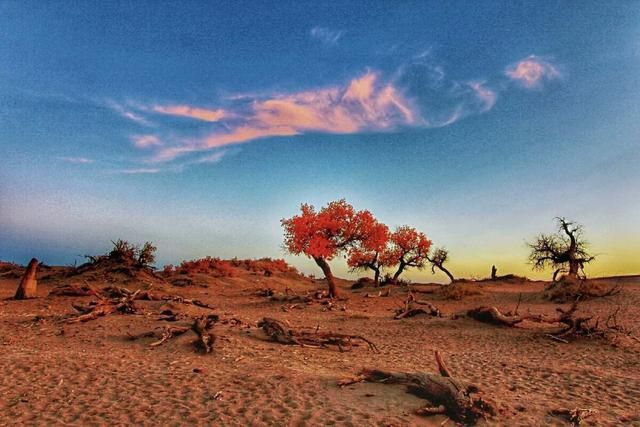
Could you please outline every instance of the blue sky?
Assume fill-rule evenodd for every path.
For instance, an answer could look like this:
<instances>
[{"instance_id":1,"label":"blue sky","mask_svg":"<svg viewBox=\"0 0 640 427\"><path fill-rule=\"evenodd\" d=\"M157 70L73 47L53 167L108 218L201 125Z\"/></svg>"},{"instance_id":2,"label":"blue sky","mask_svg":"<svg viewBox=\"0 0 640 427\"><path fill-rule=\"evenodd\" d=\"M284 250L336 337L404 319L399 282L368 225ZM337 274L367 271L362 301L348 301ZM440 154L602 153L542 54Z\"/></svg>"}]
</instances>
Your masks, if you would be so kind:
<instances>
[{"instance_id":1,"label":"blue sky","mask_svg":"<svg viewBox=\"0 0 640 427\"><path fill-rule=\"evenodd\" d=\"M111 238L157 242L160 264L207 255L227 257L282 256L280 218L294 214L302 201L320 205L343 196L358 208L367 208L390 226L412 224L450 250L454 274L483 277L495 263L502 272L528 273L525 240L553 229L553 217L562 215L582 222L599 260L589 268L592 274L638 273L640 146L640 2L618 2L615 7L599 2L322 2L0 2L0 259L25 262L34 255L50 263L72 264L77 255L105 251ZM316 271L305 259L289 257L289 261L309 272ZM432 280L429 271L410 275L415 280Z\"/></svg>"}]
</instances>

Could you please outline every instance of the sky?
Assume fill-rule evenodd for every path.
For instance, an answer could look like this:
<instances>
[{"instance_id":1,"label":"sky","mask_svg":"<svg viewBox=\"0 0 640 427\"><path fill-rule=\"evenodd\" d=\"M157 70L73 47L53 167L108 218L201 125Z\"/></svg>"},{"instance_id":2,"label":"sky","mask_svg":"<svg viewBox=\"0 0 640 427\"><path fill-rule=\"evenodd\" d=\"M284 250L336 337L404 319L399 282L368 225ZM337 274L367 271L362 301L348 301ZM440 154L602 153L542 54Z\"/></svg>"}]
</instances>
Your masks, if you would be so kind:
<instances>
[{"instance_id":1,"label":"sky","mask_svg":"<svg viewBox=\"0 0 640 427\"><path fill-rule=\"evenodd\" d=\"M563 216L584 224L587 238L598 258L586 271L591 275L640 274L640 2L498 1L352 1L207 2L131 1L0 1L0 259L24 263L34 256L50 264L82 263L82 255L103 253L117 237L136 242L153 241L158 247L158 266L209 255L227 258L283 257L306 273L322 274L309 260L284 254L280 219L294 215L302 202L321 205L344 197L358 209L368 209L392 228L408 223L450 251L450 268L457 276L486 277L494 263L500 273L514 273L536 278L551 275L530 271L527 244L540 232L554 232L554 217ZM444 280L427 270L408 274L411 280ZM337 274L347 275L343 259L333 261Z\"/></svg>"}]
</instances>

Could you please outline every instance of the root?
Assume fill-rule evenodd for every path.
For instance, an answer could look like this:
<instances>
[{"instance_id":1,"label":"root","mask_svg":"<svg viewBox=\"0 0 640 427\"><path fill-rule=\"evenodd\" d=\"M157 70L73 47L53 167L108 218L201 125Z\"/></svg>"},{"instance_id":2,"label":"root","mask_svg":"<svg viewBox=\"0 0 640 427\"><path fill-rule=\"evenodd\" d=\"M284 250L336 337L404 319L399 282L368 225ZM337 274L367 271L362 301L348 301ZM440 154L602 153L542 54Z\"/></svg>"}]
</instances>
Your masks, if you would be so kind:
<instances>
[{"instance_id":1,"label":"root","mask_svg":"<svg viewBox=\"0 0 640 427\"><path fill-rule=\"evenodd\" d=\"M420 415L446 414L451 418L466 425L475 424L476 421L497 414L494 405L486 400L480 395L478 387L472 384L452 378L450 372L438 352L436 352L436 360L440 374L390 372L373 369L365 369L359 372L355 377L338 382L341 387L360 382L366 382L390 384L401 384L407 386L407 391L429 401L431 405L415 411Z\"/></svg>"},{"instance_id":2,"label":"root","mask_svg":"<svg viewBox=\"0 0 640 427\"><path fill-rule=\"evenodd\" d=\"M367 339L359 335L351 335L327 332L319 332L317 329L313 332L296 330L288 328L281 322L275 319L269 318L264 318L257 324L271 340L282 344L291 345L299 345L304 347L325 348L333 346L337 347L339 351L349 351L356 345L358 341L366 343L371 351L378 352L376 345Z\"/></svg>"}]
</instances>

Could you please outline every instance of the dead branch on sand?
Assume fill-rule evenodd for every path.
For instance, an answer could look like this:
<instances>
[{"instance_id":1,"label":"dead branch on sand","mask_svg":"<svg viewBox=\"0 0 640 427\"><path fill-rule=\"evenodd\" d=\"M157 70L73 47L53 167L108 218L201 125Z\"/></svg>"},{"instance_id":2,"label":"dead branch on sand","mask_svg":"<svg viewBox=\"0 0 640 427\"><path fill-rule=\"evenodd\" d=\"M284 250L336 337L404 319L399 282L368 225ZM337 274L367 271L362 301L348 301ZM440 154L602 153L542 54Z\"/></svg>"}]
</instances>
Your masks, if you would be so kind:
<instances>
[{"instance_id":1,"label":"dead branch on sand","mask_svg":"<svg viewBox=\"0 0 640 427\"><path fill-rule=\"evenodd\" d=\"M620 336L624 336L636 341L640 342L639 338L634 335L636 328L629 328L619 323L617 316L620 310L619 306L603 320L589 316L576 316L580 302L578 297L568 309L557 308L558 316L554 317L548 317L541 315L520 315L515 312L502 313L495 307L478 307L467 311L468 316L478 321L490 324L513 327L525 320L554 325L560 325L560 329L545 336L560 342L567 343L580 337L609 339L612 343L616 343Z\"/></svg>"},{"instance_id":2,"label":"dead branch on sand","mask_svg":"<svg viewBox=\"0 0 640 427\"><path fill-rule=\"evenodd\" d=\"M197 299L190 299L175 295L158 295L152 294L150 290L144 290L140 289L133 291L123 287L108 286L99 291L87 284L84 286L71 285L60 287L54 295L77 296L85 296L88 294L96 297L97 301L92 302L85 306L71 304L81 315L67 320L66 323L73 323L84 322L114 313L119 312L125 314L135 314L139 309L134 305L134 301L138 300L153 301L163 301L194 305L200 307L210 309L215 309L211 306Z\"/></svg>"},{"instance_id":3,"label":"dead branch on sand","mask_svg":"<svg viewBox=\"0 0 640 427\"><path fill-rule=\"evenodd\" d=\"M109 314L117 312L128 314L132 314L137 312L137 308L134 304L134 301L140 292L139 290L127 296L115 298L107 298L100 294L94 295L98 298L98 302L93 302L86 306L72 305L75 309L83 314L80 315L66 320L66 323L74 323L90 321Z\"/></svg>"},{"instance_id":4,"label":"dead branch on sand","mask_svg":"<svg viewBox=\"0 0 640 427\"><path fill-rule=\"evenodd\" d=\"M353 342L361 341L367 344L371 351L378 352L377 346L367 339L359 335L351 335L328 332L319 332L316 328L315 332L296 330L286 327L283 323L275 319L266 317L258 323L258 327L262 329L271 340L282 344L293 345L299 345L303 347L324 348L331 346L336 346L341 352L346 351L350 351L357 343Z\"/></svg>"},{"instance_id":5,"label":"dead branch on sand","mask_svg":"<svg viewBox=\"0 0 640 427\"><path fill-rule=\"evenodd\" d=\"M436 350L435 355L439 373L440 374L390 372L374 369L365 369L359 372L355 377L343 380L338 383L342 387L361 382L365 382L406 385L409 393L427 399L432 406L427 406L419 409L415 412L420 415L446 414L454 420L466 424L473 424L479 419L497 414L494 405L482 397L477 386L451 377L451 373L444 363L439 353Z\"/></svg>"},{"instance_id":6,"label":"dead branch on sand","mask_svg":"<svg viewBox=\"0 0 640 427\"><path fill-rule=\"evenodd\" d=\"M195 332L198 337L194 344L197 349L205 353L212 352L215 339L215 334L208 332L219 319L218 315L209 315L196 318L190 326L164 326L159 336L160 339L149 344L153 348L161 345L173 338L181 335L189 331ZM159 331L155 330L136 335L130 335L129 338L133 340L148 337L156 337Z\"/></svg>"},{"instance_id":7,"label":"dead branch on sand","mask_svg":"<svg viewBox=\"0 0 640 427\"><path fill-rule=\"evenodd\" d=\"M394 319L399 319L416 316L422 314L435 317L442 317L442 314L439 309L428 301L424 300L420 300L416 299L413 293L409 291L409 293L403 307L397 309L395 314ZM415 304L422 305L426 308L417 308L413 306Z\"/></svg>"},{"instance_id":8,"label":"dead branch on sand","mask_svg":"<svg viewBox=\"0 0 640 427\"><path fill-rule=\"evenodd\" d=\"M522 316L514 313L508 312L503 313L495 307L483 306L468 310L466 314L473 319L482 322L497 325L502 325L511 327L527 319L529 316Z\"/></svg>"}]
</instances>

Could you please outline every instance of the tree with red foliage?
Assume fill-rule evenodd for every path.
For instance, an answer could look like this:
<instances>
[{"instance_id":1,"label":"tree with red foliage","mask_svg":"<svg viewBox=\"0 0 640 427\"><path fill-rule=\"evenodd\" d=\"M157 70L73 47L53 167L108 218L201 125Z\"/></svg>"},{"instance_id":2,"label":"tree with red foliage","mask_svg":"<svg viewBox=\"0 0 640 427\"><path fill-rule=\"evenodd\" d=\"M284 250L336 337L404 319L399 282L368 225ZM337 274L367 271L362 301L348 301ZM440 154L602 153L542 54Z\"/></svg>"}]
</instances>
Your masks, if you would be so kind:
<instances>
[{"instance_id":1,"label":"tree with red foliage","mask_svg":"<svg viewBox=\"0 0 640 427\"><path fill-rule=\"evenodd\" d=\"M385 254L386 262L391 265L399 265L393 277L394 283L406 268L412 267L420 269L424 268L432 242L427 237L424 233L418 231L414 228L406 225L397 228L390 236L390 247Z\"/></svg>"},{"instance_id":2,"label":"tree with red foliage","mask_svg":"<svg viewBox=\"0 0 640 427\"><path fill-rule=\"evenodd\" d=\"M358 241L349 249L347 263L352 270L365 270L370 269L374 271L374 281L376 288L379 284L381 271L384 267L389 266L388 262L389 258L385 254L389 240L390 233L388 227L384 224L375 221L369 228L366 238Z\"/></svg>"},{"instance_id":3,"label":"tree with red foliage","mask_svg":"<svg viewBox=\"0 0 640 427\"><path fill-rule=\"evenodd\" d=\"M337 297L337 287L329 263L334 258L339 254L348 250L358 242L366 240L373 229L377 228L378 223L368 210L357 211L343 199L329 203L318 211L310 204L302 204L300 214L281 221L284 231L284 245L289 252L296 255L303 254L313 259L322 270L328 283L330 297Z\"/></svg>"}]
</instances>

